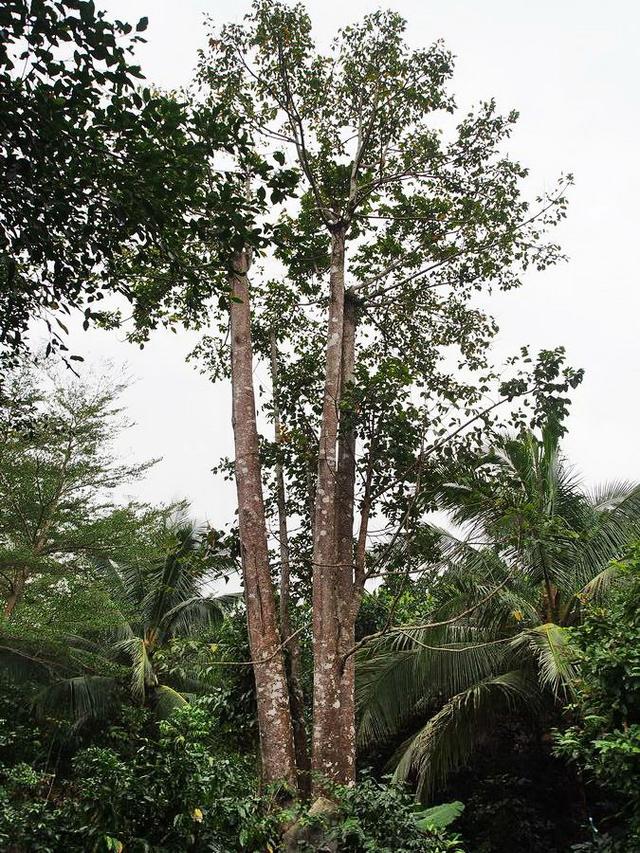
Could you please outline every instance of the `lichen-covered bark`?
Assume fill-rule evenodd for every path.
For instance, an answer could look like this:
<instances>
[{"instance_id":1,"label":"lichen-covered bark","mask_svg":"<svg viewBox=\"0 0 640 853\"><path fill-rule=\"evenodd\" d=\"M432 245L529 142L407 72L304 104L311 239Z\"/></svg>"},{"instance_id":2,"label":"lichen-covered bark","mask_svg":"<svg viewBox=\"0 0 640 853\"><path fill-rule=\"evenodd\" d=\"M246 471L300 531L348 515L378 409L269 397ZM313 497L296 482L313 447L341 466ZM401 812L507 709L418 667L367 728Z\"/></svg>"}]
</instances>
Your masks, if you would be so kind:
<instances>
[{"instance_id":1,"label":"lichen-covered bark","mask_svg":"<svg viewBox=\"0 0 640 853\"><path fill-rule=\"evenodd\" d=\"M354 711L353 702L353 662L350 657L345 661L345 653L353 644L353 565L352 542L353 514L353 474L345 469L345 482L340 482L338 447L341 391L353 372L353 339L349 342L351 310L347 308L347 352L344 351L345 335L344 230L336 227L332 234L332 249L324 390L314 521L313 580L314 696L312 769L317 775L347 785L355 779ZM353 437L346 434L340 443L346 467L355 463ZM322 782L315 782L317 790L322 791Z\"/></svg>"},{"instance_id":2,"label":"lichen-covered bark","mask_svg":"<svg viewBox=\"0 0 640 853\"><path fill-rule=\"evenodd\" d=\"M348 653L355 643L355 623L357 608L354 585L354 561L353 538L355 486L356 470L356 436L351 413L345 412L341 418L338 441L338 463L336 517L336 533L338 557L337 579L339 592L338 609L338 636L339 658L337 675L340 687L339 730L343 760L341 774L343 782L355 782L355 658ZM353 379L355 356L355 340L357 317L357 308L354 298L347 292L345 299L343 330L341 376L341 399Z\"/></svg>"},{"instance_id":3,"label":"lichen-covered bark","mask_svg":"<svg viewBox=\"0 0 640 853\"><path fill-rule=\"evenodd\" d=\"M234 254L230 284L233 299L230 306L233 427L235 447L235 470L238 501L238 518L250 649L255 676L262 769L265 782L284 780L296 789L297 779L288 686L269 565L266 522L262 486L253 378L253 364L251 334L251 314L247 276L249 261L246 251Z\"/></svg>"}]
</instances>

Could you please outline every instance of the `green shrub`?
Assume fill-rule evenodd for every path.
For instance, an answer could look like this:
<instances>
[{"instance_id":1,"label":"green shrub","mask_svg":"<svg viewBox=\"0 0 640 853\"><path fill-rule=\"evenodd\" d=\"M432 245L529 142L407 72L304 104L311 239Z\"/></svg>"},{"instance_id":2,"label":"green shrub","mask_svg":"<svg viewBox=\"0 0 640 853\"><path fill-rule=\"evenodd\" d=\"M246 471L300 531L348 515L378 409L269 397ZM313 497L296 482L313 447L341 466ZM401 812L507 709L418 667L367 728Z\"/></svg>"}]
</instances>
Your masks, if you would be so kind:
<instances>
[{"instance_id":1,"label":"green shrub","mask_svg":"<svg viewBox=\"0 0 640 853\"><path fill-rule=\"evenodd\" d=\"M338 849L347 853L437 853L464 853L459 838L446 832L443 826L457 817L460 808L451 807L445 817L445 810L439 811L418 809L412 797L400 787L381 783L365 777L356 787L335 787L330 791L338 806L338 821L332 826L327 828L328 837L338 842Z\"/></svg>"},{"instance_id":2,"label":"green shrub","mask_svg":"<svg viewBox=\"0 0 640 853\"><path fill-rule=\"evenodd\" d=\"M0 849L45 852L63 850L93 851L125 849L129 851L199 851L262 850L278 837L277 806L258 796L253 759L221 752L212 720L205 704L194 703L178 710L155 730L146 730L135 708L118 726L111 727L100 744L78 750L64 774L56 775L35 769L39 761L11 763L0 764ZM0 746L24 737L21 725L12 733L6 725L0 728Z\"/></svg>"},{"instance_id":3,"label":"green shrub","mask_svg":"<svg viewBox=\"0 0 640 853\"><path fill-rule=\"evenodd\" d=\"M52 853L82 851L86 853L183 853L279 850L284 828L297 820L306 821L304 808L291 804L288 793L281 789L259 791L254 755L233 753L221 739L220 722L213 697L203 698L182 707L159 725L143 708L122 706L118 720L104 731L85 731L80 741L53 720L35 720L30 712L30 695L13 688L0 695L0 849L18 853ZM410 797L398 788L365 778L356 788L336 788L334 793L338 806L338 821L324 827L345 853L413 853L455 853L462 849L456 838L424 821Z\"/></svg>"},{"instance_id":4,"label":"green shrub","mask_svg":"<svg viewBox=\"0 0 640 853\"><path fill-rule=\"evenodd\" d=\"M640 776L640 608L640 545L619 567L623 580L614 586L605 606L590 607L581 626L573 630L573 641L577 651L579 672L575 702L566 708L571 725L554 735L556 753L574 763L590 788L590 805L595 815L591 846L579 848L586 850L640 851L640 800L637 793Z\"/></svg>"}]
</instances>

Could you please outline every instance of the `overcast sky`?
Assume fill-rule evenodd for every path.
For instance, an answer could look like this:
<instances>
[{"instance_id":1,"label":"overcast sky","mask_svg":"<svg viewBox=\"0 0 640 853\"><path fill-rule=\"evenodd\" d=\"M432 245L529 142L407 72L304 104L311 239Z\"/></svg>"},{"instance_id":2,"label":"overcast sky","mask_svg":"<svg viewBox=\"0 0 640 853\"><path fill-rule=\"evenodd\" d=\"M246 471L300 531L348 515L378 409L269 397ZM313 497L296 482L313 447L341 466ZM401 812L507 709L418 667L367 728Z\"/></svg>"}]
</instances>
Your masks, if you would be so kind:
<instances>
[{"instance_id":1,"label":"overcast sky","mask_svg":"<svg viewBox=\"0 0 640 853\"><path fill-rule=\"evenodd\" d=\"M531 190L550 188L560 172L572 171L576 179L567 220L557 234L571 261L555 269L530 275L522 290L493 297L489 306L501 326L497 352L507 355L526 343L535 349L565 345L571 364L586 368L586 380L576 393L565 450L589 483L620 478L640 480L640 455L638 451L640 335L637 245L640 239L640 174L638 166L640 129L640 4L634 0L426 0L405 0L380 4L366 0L307 2L319 42L328 42L337 27L385 5L402 13L408 21L408 37L413 46L424 46L441 37L457 57L452 88L461 109L494 95L501 110L518 109L522 115L509 151L532 169ZM127 489L129 495L156 501L188 496L196 515L218 525L230 520L234 507L234 490L213 479L210 470L220 456L231 452L230 401L226 388L215 388L183 360L195 341L187 335L159 334L143 352L119 340L117 334L92 331L74 338L72 346L94 364L108 357L118 369L126 361L137 380L125 400L136 425L122 445L136 456L163 456L163 460L146 480ZM189 82L203 38L203 15L209 12L218 23L242 18L250 3L211 0L104 0L97 3L112 16L132 21L149 16L148 43L138 51L143 70L151 83L173 88Z\"/></svg>"}]
</instances>

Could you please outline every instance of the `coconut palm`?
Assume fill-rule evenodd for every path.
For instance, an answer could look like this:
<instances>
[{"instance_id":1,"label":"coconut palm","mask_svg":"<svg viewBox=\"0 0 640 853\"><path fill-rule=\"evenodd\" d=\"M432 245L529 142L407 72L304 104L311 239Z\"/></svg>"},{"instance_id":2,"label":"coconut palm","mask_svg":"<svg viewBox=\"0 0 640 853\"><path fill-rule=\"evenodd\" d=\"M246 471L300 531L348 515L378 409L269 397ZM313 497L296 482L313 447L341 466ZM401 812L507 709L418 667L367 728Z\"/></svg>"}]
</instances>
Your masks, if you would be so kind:
<instances>
[{"instance_id":1,"label":"coconut palm","mask_svg":"<svg viewBox=\"0 0 640 853\"><path fill-rule=\"evenodd\" d=\"M104 582L109 591L113 615L111 628L97 631L90 626L77 634L60 636L44 641L31 638L4 638L0 663L15 676L47 682L36 703L40 710L63 713L80 725L87 721L108 716L119 700L123 683L127 683L131 699L163 716L187 701L188 692L201 687L196 679L167 679L161 684L154 657L171 639L188 636L200 629L217 625L237 596L209 596L202 590L213 566L229 557L211 551L210 537L198 534L192 523L177 520L165 532L165 554L149 564L139 563L121 566L107 560L101 566Z\"/></svg>"},{"instance_id":2,"label":"coconut palm","mask_svg":"<svg viewBox=\"0 0 640 853\"><path fill-rule=\"evenodd\" d=\"M445 622L437 627L417 626L391 632L361 658L358 673L359 740L362 747L396 740L403 734L411 733L395 754L397 779L417 779L419 796L426 799L450 772L464 763L481 735L505 713L518 707L534 714L544 705L565 699L571 688L573 671L565 627L577 623L585 600L602 593L615 576L615 561L640 531L640 486L618 482L589 493L560 456L557 427L548 423L538 438L532 431L503 441L484 456L467 476L441 488L441 503L462 535L439 530L443 569L431 592L435 600L431 622Z\"/></svg>"}]
</instances>

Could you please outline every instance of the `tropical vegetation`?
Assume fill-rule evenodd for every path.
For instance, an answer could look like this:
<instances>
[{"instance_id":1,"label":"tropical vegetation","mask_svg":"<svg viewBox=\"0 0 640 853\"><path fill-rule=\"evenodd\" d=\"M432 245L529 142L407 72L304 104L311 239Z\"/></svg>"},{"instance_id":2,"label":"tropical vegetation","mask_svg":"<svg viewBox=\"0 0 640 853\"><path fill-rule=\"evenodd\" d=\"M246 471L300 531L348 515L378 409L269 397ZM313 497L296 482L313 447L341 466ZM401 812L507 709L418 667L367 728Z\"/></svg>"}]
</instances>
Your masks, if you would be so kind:
<instances>
[{"instance_id":1,"label":"tropical vegetation","mask_svg":"<svg viewBox=\"0 0 640 853\"><path fill-rule=\"evenodd\" d=\"M485 728L494 726L502 711L542 712L544 705L560 707L572 697L577 673L568 628L579 624L586 605L602 598L619 573L616 561L637 537L640 523L640 486L619 482L587 492L560 453L558 427L550 421L538 436L529 431L504 439L480 458L459 482L446 482L441 485L439 505L448 511L459 536L433 527L442 572L429 586L430 606L420 612L421 625L391 629L362 662L360 702L360 739L364 746L395 738L412 726L418 731L401 748L395 777L405 779L415 774L421 795L426 796L469 756Z\"/></svg>"},{"instance_id":2,"label":"tropical vegetation","mask_svg":"<svg viewBox=\"0 0 640 853\"><path fill-rule=\"evenodd\" d=\"M553 234L566 215L572 175L560 175L541 196L531 190L529 170L507 151L519 116L488 99L462 115L453 97L454 57L443 43L415 47L398 12L378 10L340 28L330 46L317 45L306 6L256 0L240 23L209 27L192 86L163 93L146 82L134 56L149 23L112 20L90 0L8 0L0 13L0 351L0 847L9 851L309 851L484 853L640 850L637 623L640 483L614 482L591 490L562 451L573 394L585 377L560 345L497 359L491 297L566 259ZM92 371L77 351L78 328L121 334L141 348L164 330L188 329L197 340L188 360L231 391L227 417L232 456L218 460L211 474L235 481L238 511L218 527L197 517L188 500L139 502L126 495L159 460L130 461L124 452L127 379L111 364Z\"/></svg>"}]
</instances>

